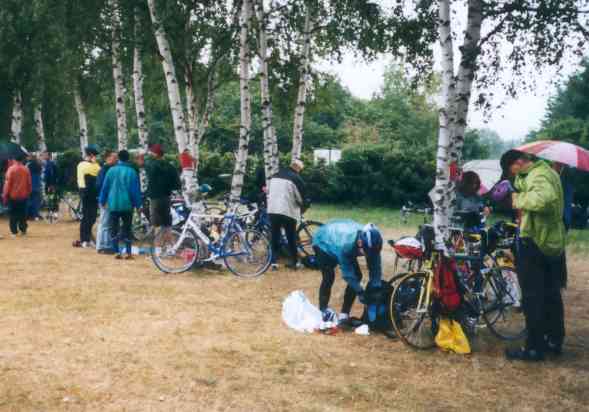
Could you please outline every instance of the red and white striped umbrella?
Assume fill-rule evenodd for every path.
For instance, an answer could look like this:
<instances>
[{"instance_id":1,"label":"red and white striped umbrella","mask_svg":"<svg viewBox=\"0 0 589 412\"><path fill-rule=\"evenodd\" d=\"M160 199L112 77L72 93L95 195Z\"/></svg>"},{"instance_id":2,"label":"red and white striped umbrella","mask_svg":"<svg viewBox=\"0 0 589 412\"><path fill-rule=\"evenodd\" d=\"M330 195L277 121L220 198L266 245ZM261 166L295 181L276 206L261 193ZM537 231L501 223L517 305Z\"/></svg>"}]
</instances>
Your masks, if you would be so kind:
<instances>
[{"instance_id":1,"label":"red and white striped umbrella","mask_svg":"<svg viewBox=\"0 0 589 412\"><path fill-rule=\"evenodd\" d=\"M589 171L589 151L578 146L567 142L548 140L542 140L523 145L515 149L515 150L531 154L544 159L568 165L585 171Z\"/></svg>"}]
</instances>

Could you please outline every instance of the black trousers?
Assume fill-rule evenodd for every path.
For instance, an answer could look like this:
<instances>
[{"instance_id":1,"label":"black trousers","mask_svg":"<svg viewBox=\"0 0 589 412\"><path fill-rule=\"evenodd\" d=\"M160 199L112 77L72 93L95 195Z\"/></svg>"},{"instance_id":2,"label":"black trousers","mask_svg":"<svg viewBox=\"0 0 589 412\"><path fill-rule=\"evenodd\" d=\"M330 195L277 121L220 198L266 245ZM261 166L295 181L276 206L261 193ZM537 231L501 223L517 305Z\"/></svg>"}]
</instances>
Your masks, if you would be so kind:
<instances>
[{"instance_id":1,"label":"black trousers","mask_svg":"<svg viewBox=\"0 0 589 412\"><path fill-rule=\"evenodd\" d=\"M19 229L24 235L27 231L27 207L28 203L26 199L24 200L8 200L9 214L9 225L11 233L15 235L17 234Z\"/></svg>"},{"instance_id":2,"label":"black trousers","mask_svg":"<svg viewBox=\"0 0 589 412\"><path fill-rule=\"evenodd\" d=\"M97 199L92 196L87 196L83 194L81 195L82 205L82 219L80 223L80 242L88 242L92 240L92 228L96 222L98 213L98 203Z\"/></svg>"},{"instance_id":3,"label":"black trousers","mask_svg":"<svg viewBox=\"0 0 589 412\"><path fill-rule=\"evenodd\" d=\"M337 260L318 247L313 246L318 265L322 273L322 280L319 291L319 310L324 311L328 306L332 287L335 280L335 269L338 264ZM348 284L344 293L344 298L341 313L349 314L353 305L356 296L356 292ZM355 274L359 281L362 279L362 273L356 260L354 260L354 268Z\"/></svg>"},{"instance_id":4,"label":"black trousers","mask_svg":"<svg viewBox=\"0 0 589 412\"><path fill-rule=\"evenodd\" d=\"M566 263L564 254L558 257L551 257L543 254L535 243L530 239L521 239L518 250L517 259L517 269L522 295L522 301L528 334L525 348L544 352L546 339L557 345L562 345L565 336L564 315L564 310L561 292L561 288L565 286L566 272Z\"/></svg>"},{"instance_id":5,"label":"black trousers","mask_svg":"<svg viewBox=\"0 0 589 412\"><path fill-rule=\"evenodd\" d=\"M132 232L132 221L133 211L128 211L122 212L110 211L111 221L111 236L113 244L113 249L116 253L120 253L119 246L119 242L123 241L127 249L127 254L131 254Z\"/></svg>"},{"instance_id":6,"label":"black trousers","mask_svg":"<svg viewBox=\"0 0 589 412\"><path fill-rule=\"evenodd\" d=\"M282 248L282 229L284 228L287 240L287 247L291 260L291 264L295 264L298 260L297 241L297 236L296 231L297 221L290 217L278 214L269 214L271 229L272 261L272 264L276 262Z\"/></svg>"}]
</instances>

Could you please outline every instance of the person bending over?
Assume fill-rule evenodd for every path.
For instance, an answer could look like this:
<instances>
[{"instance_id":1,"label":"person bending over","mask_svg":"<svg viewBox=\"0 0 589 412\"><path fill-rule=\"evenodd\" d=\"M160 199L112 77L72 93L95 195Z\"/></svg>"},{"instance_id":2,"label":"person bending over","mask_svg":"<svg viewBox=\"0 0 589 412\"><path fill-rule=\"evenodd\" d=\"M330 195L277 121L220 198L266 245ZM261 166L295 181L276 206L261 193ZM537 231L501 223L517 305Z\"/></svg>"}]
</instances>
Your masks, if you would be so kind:
<instances>
[{"instance_id":1,"label":"person bending over","mask_svg":"<svg viewBox=\"0 0 589 412\"><path fill-rule=\"evenodd\" d=\"M381 252L383 243L382 237L378 229L372 224L362 225L352 220L341 219L331 221L320 227L313 236L313 246L317 259L318 265L322 272L322 280L319 292L319 307L323 314L325 322L333 320L333 312L328 307L332 288L335 278L335 268L339 266L344 280L347 284L344 295L344 299L339 319L341 323L349 318L350 311L357 295L361 302L365 304L365 291L361 284L362 274L357 260L358 256L365 256L369 272L369 280L367 288L380 288L382 276Z\"/></svg>"}]
</instances>

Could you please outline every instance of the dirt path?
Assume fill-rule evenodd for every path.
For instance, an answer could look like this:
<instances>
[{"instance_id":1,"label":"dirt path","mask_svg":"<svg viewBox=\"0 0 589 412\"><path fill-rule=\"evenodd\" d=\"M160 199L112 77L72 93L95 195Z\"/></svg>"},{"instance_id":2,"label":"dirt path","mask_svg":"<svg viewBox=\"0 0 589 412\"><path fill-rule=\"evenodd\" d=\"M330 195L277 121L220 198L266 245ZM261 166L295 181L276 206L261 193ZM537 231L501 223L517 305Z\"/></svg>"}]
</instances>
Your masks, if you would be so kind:
<instances>
[{"instance_id":1,"label":"dirt path","mask_svg":"<svg viewBox=\"0 0 589 412\"><path fill-rule=\"evenodd\" d=\"M491 338L479 338L478 352L469 357L433 352L413 352L398 342L379 336L362 337L349 334L331 336L298 334L287 329L280 320L282 299L292 290L301 289L316 303L320 275L310 271L269 273L259 280L243 281L225 273L203 271L171 276L159 273L147 258L123 262L85 250L70 247L78 226L66 223L51 226L34 222L26 239L0 239L0 411L98 410L103 411L185 411L208 410L257 411L486 410L587 410L589 403L589 297L588 257L570 256L570 285L566 295L568 338L563 359L539 365L509 364L502 357L503 344ZM337 310L341 303L343 281L337 280L332 303ZM0 219L0 233L7 234L6 221Z\"/></svg>"}]
</instances>

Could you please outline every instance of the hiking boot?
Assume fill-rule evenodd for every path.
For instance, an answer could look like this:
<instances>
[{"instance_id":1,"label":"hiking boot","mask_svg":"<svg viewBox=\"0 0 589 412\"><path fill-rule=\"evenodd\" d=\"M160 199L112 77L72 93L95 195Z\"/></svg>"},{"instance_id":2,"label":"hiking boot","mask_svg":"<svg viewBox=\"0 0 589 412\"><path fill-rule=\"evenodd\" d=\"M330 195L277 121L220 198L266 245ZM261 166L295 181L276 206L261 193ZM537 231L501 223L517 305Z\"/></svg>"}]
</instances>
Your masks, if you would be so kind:
<instances>
[{"instance_id":1,"label":"hiking boot","mask_svg":"<svg viewBox=\"0 0 589 412\"><path fill-rule=\"evenodd\" d=\"M531 349L519 348L514 348L510 349L505 349L505 355L507 360L517 361L532 362L538 362L544 360L544 354L536 350Z\"/></svg>"},{"instance_id":2,"label":"hiking boot","mask_svg":"<svg viewBox=\"0 0 589 412\"><path fill-rule=\"evenodd\" d=\"M274 271L278 271L279 269L279 265L275 263L271 264L271 270Z\"/></svg>"}]
</instances>

